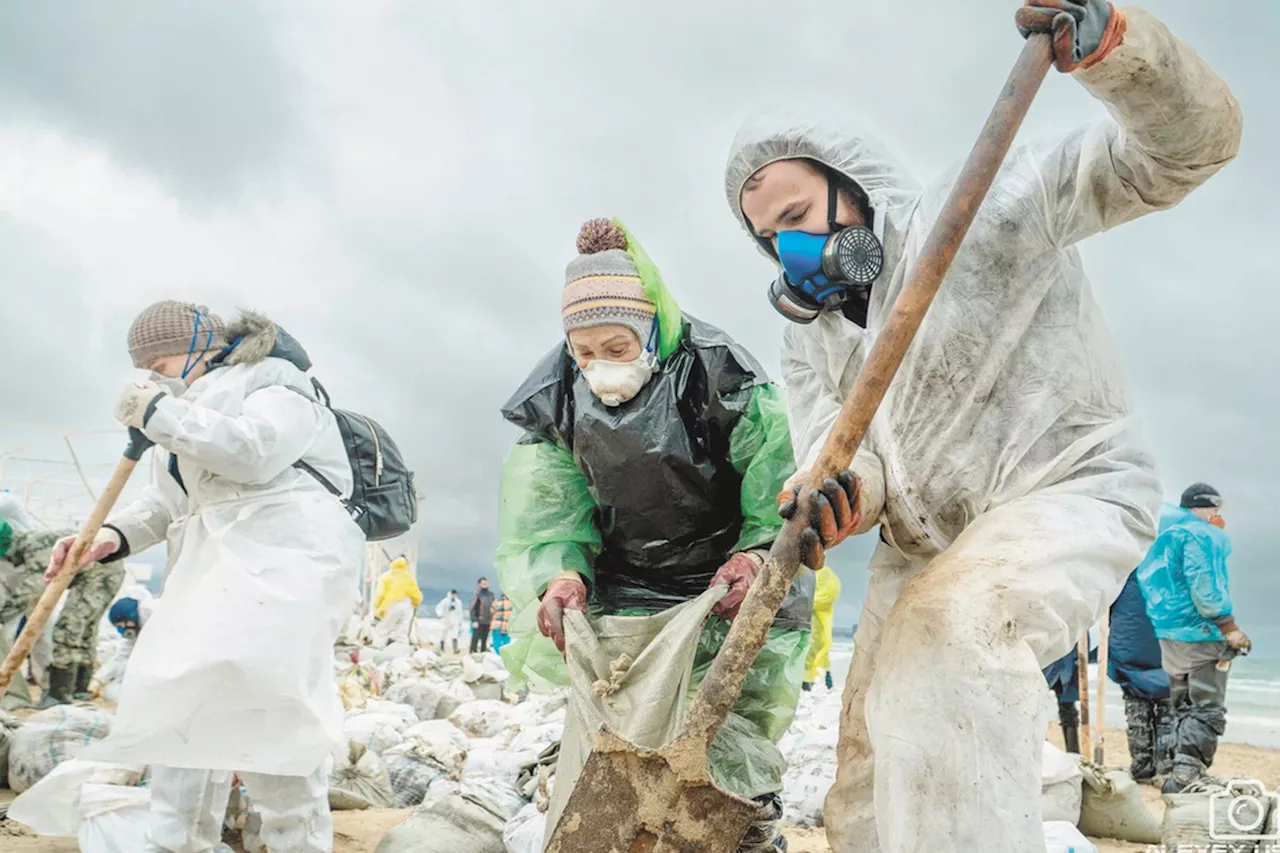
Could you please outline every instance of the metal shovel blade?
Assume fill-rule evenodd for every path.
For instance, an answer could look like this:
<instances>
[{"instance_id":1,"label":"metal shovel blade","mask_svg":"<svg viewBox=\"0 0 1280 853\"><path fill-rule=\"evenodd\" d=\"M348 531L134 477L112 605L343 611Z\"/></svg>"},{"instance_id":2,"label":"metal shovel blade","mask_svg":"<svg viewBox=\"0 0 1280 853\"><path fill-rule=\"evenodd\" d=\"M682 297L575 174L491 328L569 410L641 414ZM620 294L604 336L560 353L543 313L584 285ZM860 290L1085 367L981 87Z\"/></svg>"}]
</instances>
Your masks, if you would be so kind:
<instances>
[{"instance_id":1,"label":"metal shovel blade","mask_svg":"<svg viewBox=\"0 0 1280 853\"><path fill-rule=\"evenodd\" d=\"M758 808L757 804L717 788L706 775L705 752L692 762L677 762L669 747L659 752L639 747L602 728L547 847L545 853L735 853ZM676 764L695 765L700 760L702 773L684 774Z\"/></svg>"}]
</instances>

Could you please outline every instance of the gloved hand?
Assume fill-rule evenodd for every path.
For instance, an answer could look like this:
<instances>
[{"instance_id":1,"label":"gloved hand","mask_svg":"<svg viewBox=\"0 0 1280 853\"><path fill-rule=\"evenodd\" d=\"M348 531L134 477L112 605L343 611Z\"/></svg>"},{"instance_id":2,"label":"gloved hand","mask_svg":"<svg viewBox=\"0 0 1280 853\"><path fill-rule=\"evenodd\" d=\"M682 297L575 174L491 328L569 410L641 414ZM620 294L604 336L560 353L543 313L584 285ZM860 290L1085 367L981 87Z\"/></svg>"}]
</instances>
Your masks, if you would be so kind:
<instances>
[{"instance_id":1,"label":"gloved hand","mask_svg":"<svg viewBox=\"0 0 1280 853\"><path fill-rule=\"evenodd\" d=\"M764 565L763 558L756 554L747 552L740 552L732 555L727 562L720 567L711 580L709 586L724 584L728 585L729 589L725 596L713 607L712 612L724 620L730 621L735 618L748 592Z\"/></svg>"},{"instance_id":2,"label":"gloved hand","mask_svg":"<svg viewBox=\"0 0 1280 853\"><path fill-rule=\"evenodd\" d=\"M1106 0L1026 0L1025 5L1015 13L1016 24L1024 39L1033 33L1051 33L1055 67L1062 72L1070 72L1080 68L1088 68L1100 61L1113 49L1122 42L1126 27L1125 16Z\"/></svg>"},{"instance_id":3,"label":"gloved hand","mask_svg":"<svg viewBox=\"0 0 1280 853\"><path fill-rule=\"evenodd\" d=\"M565 654L565 640L563 624L564 609L570 609L585 612L586 607L587 591L585 584L576 572L567 572L553 579L548 585L541 599L541 603L537 613L537 624L541 634L552 639L560 653Z\"/></svg>"},{"instance_id":4,"label":"gloved hand","mask_svg":"<svg viewBox=\"0 0 1280 853\"><path fill-rule=\"evenodd\" d=\"M1217 624L1224 636L1224 640L1231 649L1247 654L1251 649L1251 640L1239 627L1233 619L1227 619Z\"/></svg>"},{"instance_id":5,"label":"gloved hand","mask_svg":"<svg viewBox=\"0 0 1280 853\"><path fill-rule=\"evenodd\" d=\"M834 547L844 541L861 523L859 500L860 485L856 476L846 468L834 479L827 478L820 491L808 491L798 484L789 491L785 490L778 496L780 517L788 520L792 518L800 501L808 500L810 527L803 532L801 546L802 563L815 571L821 569L825 563L824 551ZM793 476L789 482L802 482L808 479L808 471L802 471Z\"/></svg>"},{"instance_id":6,"label":"gloved hand","mask_svg":"<svg viewBox=\"0 0 1280 853\"><path fill-rule=\"evenodd\" d=\"M146 414L152 401L165 393L156 383L148 381L127 384L123 390L116 406L115 417L124 426L141 430L145 425Z\"/></svg>"},{"instance_id":7,"label":"gloved hand","mask_svg":"<svg viewBox=\"0 0 1280 853\"><path fill-rule=\"evenodd\" d=\"M114 529L103 527L99 531L90 545L82 555L77 569L107 558L119 551L123 544L120 536ZM44 575L44 580L49 583L60 572L69 552L77 537L74 535L61 538L54 546L51 553L50 562Z\"/></svg>"}]
</instances>

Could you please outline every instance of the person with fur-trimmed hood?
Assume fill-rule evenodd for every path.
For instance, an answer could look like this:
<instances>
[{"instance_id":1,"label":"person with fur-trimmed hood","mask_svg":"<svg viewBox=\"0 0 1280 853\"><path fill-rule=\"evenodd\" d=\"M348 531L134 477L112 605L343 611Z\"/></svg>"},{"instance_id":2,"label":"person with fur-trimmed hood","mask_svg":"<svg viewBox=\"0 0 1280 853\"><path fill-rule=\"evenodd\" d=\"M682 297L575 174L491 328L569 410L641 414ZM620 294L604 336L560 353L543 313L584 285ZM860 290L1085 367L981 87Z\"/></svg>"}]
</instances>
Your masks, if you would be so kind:
<instances>
[{"instance_id":1,"label":"person with fur-trimmed hood","mask_svg":"<svg viewBox=\"0 0 1280 853\"><path fill-rule=\"evenodd\" d=\"M328 797L329 756L342 738L342 710L332 672L332 646L353 604L365 537L343 506L313 475L313 470L350 495L353 475L334 415L320 402L307 374L311 364L300 344L263 315L246 312L228 325L201 306L166 300L147 307L131 326L127 344L135 367L152 371L152 380L129 384L120 397L115 417L156 445L158 478L138 501L111 517L86 555L86 561L123 558L167 540L171 567L164 581L164 607L153 615L130 657L112 733L83 757L152 767L151 843L173 852L216 848L233 777L237 772L263 816L263 839L268 850L292 853L328 853L333 849ZM51 568L60 568L72 540L63 539L54 550Z\"/></svg>"}]
</instances>

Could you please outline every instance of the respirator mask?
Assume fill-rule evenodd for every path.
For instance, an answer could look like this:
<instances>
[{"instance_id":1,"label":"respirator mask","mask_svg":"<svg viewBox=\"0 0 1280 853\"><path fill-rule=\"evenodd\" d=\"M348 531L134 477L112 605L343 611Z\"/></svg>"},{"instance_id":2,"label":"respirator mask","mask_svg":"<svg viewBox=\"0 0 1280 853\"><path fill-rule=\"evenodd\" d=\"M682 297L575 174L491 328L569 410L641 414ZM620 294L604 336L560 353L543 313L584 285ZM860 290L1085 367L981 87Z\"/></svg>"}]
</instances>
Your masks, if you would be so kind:
<instances>
[{"instance_id":1,"label":"respirator mask","mask_svg":"<svg viewBox=\"0 0 1280 853\"><path fill-rule=\"evenodd\" d=\"M881 273L884 260L882 244L870 228L863 226L842 226L836 223L838 186L829 176L828 211L829 234L815 234L799 231L780 231L776 237L776 250L764 240L759 240L781 264L784 272L769 286L769 300L782 315L791 321L803 324L811 323L823 311L839 310L845 303L855 299L867 300L872 284Z\"/></svg>"},{"instance_id":2,"label":"respirator mask","mask_svg":"<svg viewBox=\"0 0 1280 853\"><path fill-rule=\"evenodd\" d=\"M607 407L617 407L634 398L660 369L660 361L656 353L658 322L656 317L651 327L649 338L640 357L628 362L616 362L600 359L591 360L582 369L583 376L594 395Z\"/></svg>"}]
</instances>

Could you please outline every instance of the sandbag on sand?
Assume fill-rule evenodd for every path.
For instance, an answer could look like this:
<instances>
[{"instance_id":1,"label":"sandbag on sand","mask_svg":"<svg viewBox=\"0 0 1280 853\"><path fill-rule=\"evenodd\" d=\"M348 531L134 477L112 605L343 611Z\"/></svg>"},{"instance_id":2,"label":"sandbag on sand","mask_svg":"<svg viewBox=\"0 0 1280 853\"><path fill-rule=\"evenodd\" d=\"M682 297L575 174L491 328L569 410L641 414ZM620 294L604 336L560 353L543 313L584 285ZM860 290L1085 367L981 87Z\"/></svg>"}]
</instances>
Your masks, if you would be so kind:
<instances>
[{"instance_id":1,"label":"sandbag on sand","mask_svg":"<svg viewBox=\"0 0 1280 853\"><path fill-rule=\"evenodd\" d=\"M1166 808L1161 827L1161 843L1168 850L1211 850L1215 853L1252 853L1256 850L1270 851L1273 840L1264 841L1260 844L1255 840L1228 841L1220 840L1224 834L1249 835L1274 839L1280 822L1280 809L1272 807L1269 815L1259 813L1259 809L1267 809L1275 799L1260 783L1238 779L1230 787L1209 783L1201 784L1196 792L1163 795ZM1239 795L1251 798L1258 805L1233 803ZM1239 828L1232 825L1232 816Z\"/></svg>"},{"instance_id":2,"label":"sandbag on sand","mask_svg":"<svg viewBox=\"0 0 1280 853\"><path fill-rule=\"evenodd\" d=\"M78 755L92 743L108 736L111 725L111 716L98 708L62 705L37 713L31 717L11 735L9 754L9 785L16 793L25 791L47 775L59 764Z\"/></svg>"},{"instance_id":3,"label":"sandbag on sand","mask_svg":"<svg viewBox=\"0 0 1280 853\"><path fill-rule=\"evenodd\" d=\"M404 679L395 683L386 693L386 700L407 704L413 708L419 720L447 719L461 704L475 700L474 692L464 683L457 681L451 683L424 679Z\"/></svg>"},{"instance_id":4,"label":"sandbag on sand","mask_svg":"<svg viewBox=\"0 0 1280 853\"><path fill-rule=\"evenodd\" d=\"M1078 827L1087 835L1155 845L1161 841L1160 819L1143 803L1140 788L1127 771L1118 769L1105 770L1084 759L1078 759L1083 776L1082 800Z\"/></svg>"},{"instance_id":5,"label":"sandbag on sand","mask_svg":"<svg viewBox=\"0 0 1280 853\"><path fill-rule=\"evenodd\" d=\"M1046 822L1064 822L1078 826L1081 817L1083 776L1078 759L1045 741L1042 752L1042 790L1041 795L1042 819Z\"/></svg>"},{"instance_id":6,"label":"sandbag on sand","mask_svg":"<svg viewBox=\"0 0 1280 853\"><path fill-rule=\"evenodd\" d=\"M389 831L376 848L377 853L507 853L502 834L506 825L524 805L524 801L514 789L495 780L466 778L460 783L442 780L432 785L426 799L403 823Z\"/></svg>"},{"instance_id":7,"label":"sandbag on sand","mask_svg":"<svg viewBox=\"0 0 1280 853\"><path fill-rule=\"evenodd\" d=\"M357 810L371 808L389 808L395 805L395 796L386 766L378 755L361 744L352 742L336 762L330 776L329 804L332 810Z\"/></svg>"},{"instance_id":8,"label":"sandbag on sand","mask_svg":"<svg viewBox=\"0 0 1280 853\"><path fill-rule=\"evenodd\" d=\"M388 751L383 757L395 797L395 805L399 808L412 808L422 803L431 785L442 779L456 780L461 777L468 755L467 751L445 737L431 742L420 738L412 738L403 744Z\"/></svg>"}]
</instances>

